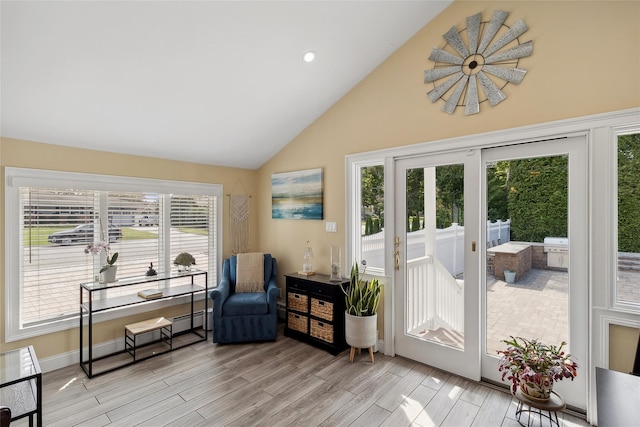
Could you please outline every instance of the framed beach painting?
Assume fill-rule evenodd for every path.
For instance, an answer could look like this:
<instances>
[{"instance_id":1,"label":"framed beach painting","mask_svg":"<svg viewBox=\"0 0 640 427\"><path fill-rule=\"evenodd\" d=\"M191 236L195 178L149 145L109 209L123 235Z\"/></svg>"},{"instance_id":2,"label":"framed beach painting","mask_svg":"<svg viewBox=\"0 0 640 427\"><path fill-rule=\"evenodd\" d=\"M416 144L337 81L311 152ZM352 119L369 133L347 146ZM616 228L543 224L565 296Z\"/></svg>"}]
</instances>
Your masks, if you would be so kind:
<instances>
[{"instance_id":1,"label":"framed beach painting","mask_svg":"<svg viewBox=\"0 0 640 427\"><path fill-rule=\"evenodd\" d=\"M272 219L281 219L323 220L323 172L322 168L272 174L271 178L272 184Z\"/></svg>"}]
</instances>

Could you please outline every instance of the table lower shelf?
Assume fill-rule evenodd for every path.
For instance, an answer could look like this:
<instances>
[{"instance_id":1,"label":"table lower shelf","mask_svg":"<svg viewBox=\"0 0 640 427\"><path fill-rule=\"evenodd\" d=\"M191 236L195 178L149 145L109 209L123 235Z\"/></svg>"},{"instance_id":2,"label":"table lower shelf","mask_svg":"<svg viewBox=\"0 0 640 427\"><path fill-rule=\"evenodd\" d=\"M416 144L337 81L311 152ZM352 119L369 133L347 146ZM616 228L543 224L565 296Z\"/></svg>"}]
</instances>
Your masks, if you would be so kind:
<instances>
[{"instance_id":1,"label":"table lower shelf","mask_svg":"<svg viewBox=\"0 0 640 427\"><path fill-rule=\"evenodd\" d=\"M36 397L37 393L37 385L35 379L20 382L4 387L0 388L0 400L1 404L10 407L12 412L12 420L16 420L28 416L35 414L37 410L37 401Z\"/></svg>"},{"instance_id":2,"label":"table lower shelf","mask_svg":"<svg viewBox=\"0 0 640 427\"><path fill-rule=\"evenodd\" d=\"M94 357L91 363L87 360L83 360L80 364L86 375L91 378L108 373L163 354L171 352L198 342L207 341L208 331L199 328L176 333L173 336L173 345L170 350L163 341L159 340L144 344L136 349L136 361L125 349L96 358Z\"/></svg>"}]
</instances>

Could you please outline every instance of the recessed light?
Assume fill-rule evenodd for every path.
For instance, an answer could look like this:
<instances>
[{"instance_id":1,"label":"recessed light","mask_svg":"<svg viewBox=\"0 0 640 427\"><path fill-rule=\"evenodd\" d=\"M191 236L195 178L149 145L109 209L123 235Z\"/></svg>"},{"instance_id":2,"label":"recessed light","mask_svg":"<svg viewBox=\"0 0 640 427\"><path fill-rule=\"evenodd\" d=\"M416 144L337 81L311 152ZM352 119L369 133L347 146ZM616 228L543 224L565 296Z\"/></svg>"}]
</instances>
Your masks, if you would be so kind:
<instances>
[{"instance_id":1,"label":"recessed light","mask_svg":"<svg viewBox=\"0 0 640 427\"><path fill-rule=\"evenodd\" d=\"M314 61L316 57L316 53L313 51L308 51L303 54L303 60L308 63L309 63Z\"/></svg>"}]
</instances>

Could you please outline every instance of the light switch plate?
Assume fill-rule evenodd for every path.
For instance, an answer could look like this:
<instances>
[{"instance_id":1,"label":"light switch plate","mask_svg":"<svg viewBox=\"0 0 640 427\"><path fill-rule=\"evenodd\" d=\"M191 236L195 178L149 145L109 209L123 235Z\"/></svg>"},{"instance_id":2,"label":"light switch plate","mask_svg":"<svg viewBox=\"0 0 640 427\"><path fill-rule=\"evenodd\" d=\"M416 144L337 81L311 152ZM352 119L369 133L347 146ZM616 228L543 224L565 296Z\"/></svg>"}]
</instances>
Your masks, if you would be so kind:
<instances>
[{"instance_id":1,"label":"light switch plate","mask_svg":"<svg viewBox=\"0 0 640 427\"><path fill-rule=\"evenodd\" d=\"M326 222L326 232L337 232L337 223L335 222Z\"/></svg>"}]
</instances>

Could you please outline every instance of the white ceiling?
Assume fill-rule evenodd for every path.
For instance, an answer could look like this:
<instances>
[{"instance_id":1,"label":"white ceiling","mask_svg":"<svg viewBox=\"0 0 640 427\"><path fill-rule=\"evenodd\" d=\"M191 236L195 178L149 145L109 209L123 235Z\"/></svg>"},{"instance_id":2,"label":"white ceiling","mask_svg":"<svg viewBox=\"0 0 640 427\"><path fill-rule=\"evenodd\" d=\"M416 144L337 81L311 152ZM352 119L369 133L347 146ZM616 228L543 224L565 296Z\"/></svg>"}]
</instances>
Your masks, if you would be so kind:
<instances>
[{"instance_id":1,"label":"white ceiling","mask_svg":"<svg viewBox=\"0 0 640 427\"><path fill-rule=\"evenodd\" d=\"M452 1L125 1L121 2L6 1L0 2L1 34L1 136L71 146L209 164L258 169L447 6ZM309 64L302 61L304 51L317 51L317 60Z\"/></svg>"}]
</instances>

